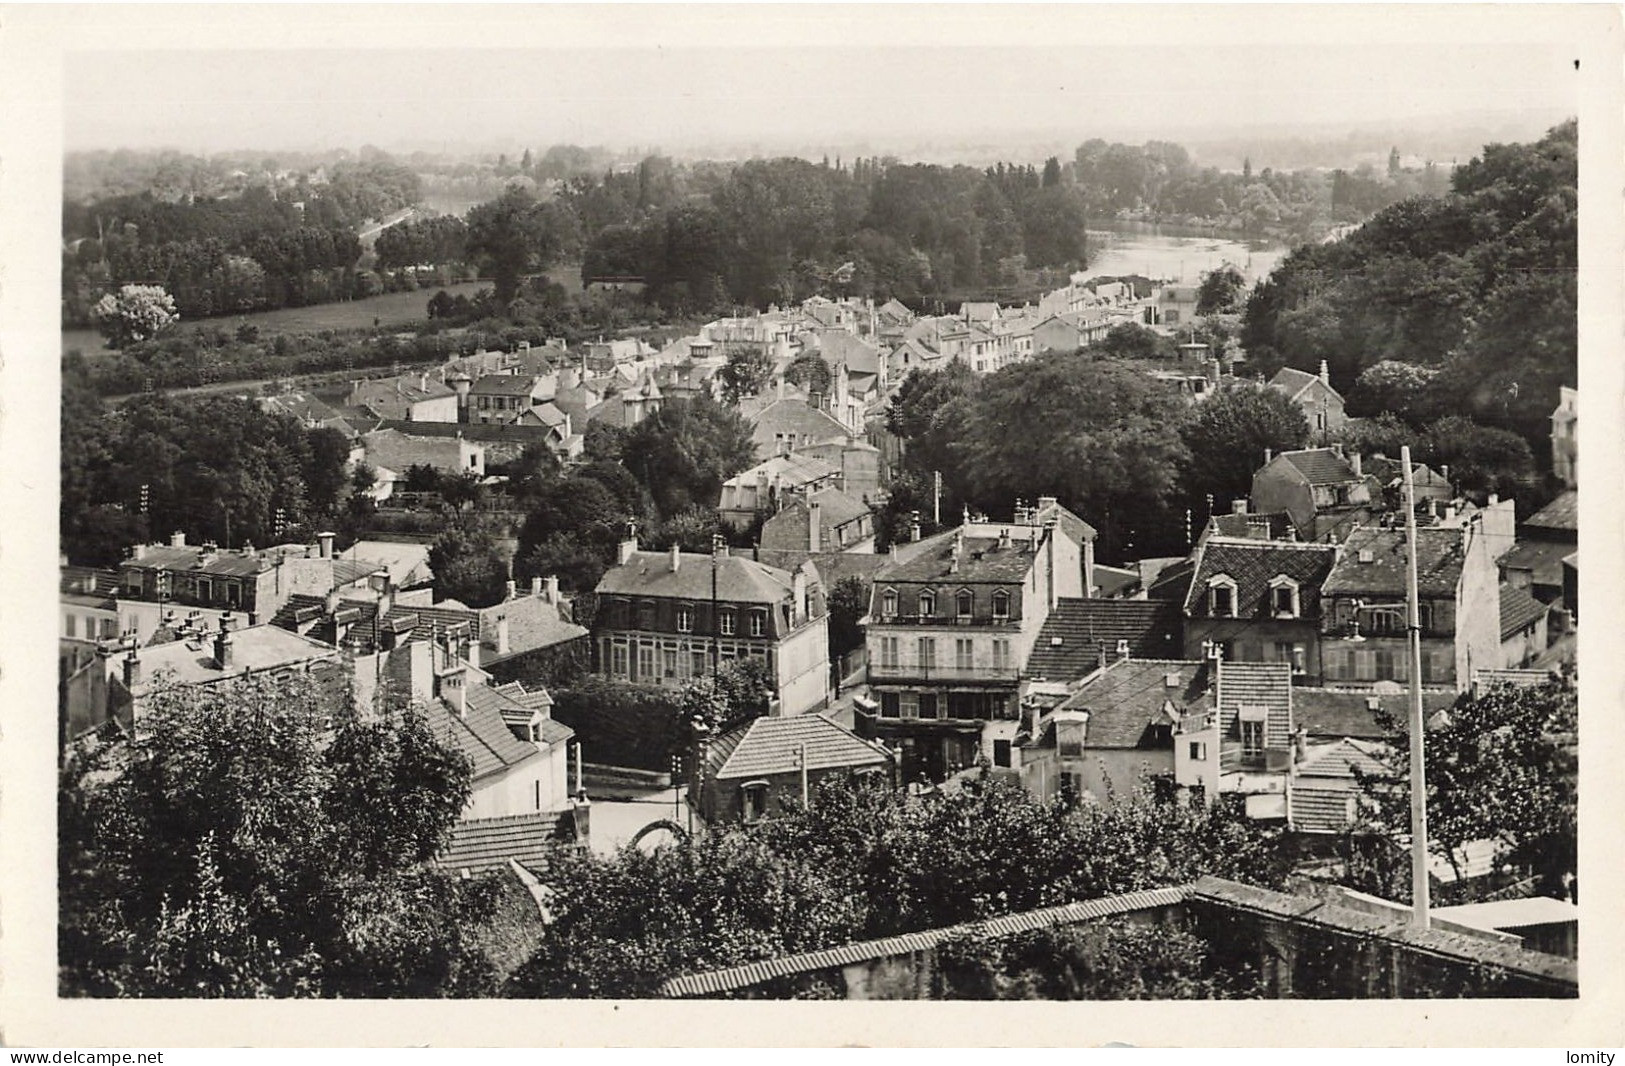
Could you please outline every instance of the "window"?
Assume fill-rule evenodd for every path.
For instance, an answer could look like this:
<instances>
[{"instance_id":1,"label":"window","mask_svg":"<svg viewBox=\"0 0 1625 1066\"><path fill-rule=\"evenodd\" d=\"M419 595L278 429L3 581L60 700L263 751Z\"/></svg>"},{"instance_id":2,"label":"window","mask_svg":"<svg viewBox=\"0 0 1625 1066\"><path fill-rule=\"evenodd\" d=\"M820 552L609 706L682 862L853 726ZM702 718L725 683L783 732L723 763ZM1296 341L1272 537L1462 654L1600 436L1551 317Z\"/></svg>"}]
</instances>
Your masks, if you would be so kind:
<instances>
[{"instance_id":1,"label":"window","mask_svg":"<svg viewBox=\"0 0 1625 1066\"><path fill-rule=\"evenodd\" d=\"M749 635L753 637L761 637L765 634L766 620L766 612L759 610L751 610L749 620Z\"/></svg>"},{"instance_id":2,"label":"window","mask_svg":"<svg viewBox=\"0 0 1625 1066\"><path fill-rule=\"evenodd\" d=\"M1220 574L1209 581L1209 615L1216 617L1236 617L1236 587L1234 581L1226 576Z\"/></svg>"},{"instance_id":3,"label":"window","mask_svg":"<svg viewBox=\"0 0 1625 1066\"><path fill-rule=\"evenodd\" d=\"M638 646L637 659L637 680L653 680L655 673L655 649L652 645L645 644Z\"/></svg>"},{"instance_id":4,"label":"window","mask_svg":"<svg viewBox=\"0 0 1625 1066\"><path fill-rule=\"evenodd\" d=\"M681 633L687 633L692 632L693 624L693 608L686 604L678 607L676 619L677 631Z\"/></svg>"},{"instance_id":5,"label":"window","mask_svg":"<svg viewBox=\"0 0 1625 1066\"><path fill-rule=\"evenodd\" d=\"M933 668L936 664L936 643L934 638L924 637L918 639L917 645L918 657L918 664L923 668Z\"/></svg>"},{"instance_id":6,"label":"window","mask_svg":"<svg viewBox=\"0 0 1625 1066\"><path fill-rule=\"evenodd\" d=\"M996 767L1011 767L1011 742L1007 740L995 740L993 744L993 762Z\"/></svg>"},{"instance_id":7,"label":"window","mask_svg":"<svg viewBox=\"0 0 1625 1066\"><path fill-rule=\"evenodd\" d=\"M919 706L918 695L913 692L903 692L900 697L900 703L901 717L905 719L913 719L919 717Z\"/></svg>"},{"instance_id":8,"label":"window","mask_svg":"<svg viewBox=\"0 0 1625 1066\"><path fill-rule=\"evenodd\" d=\"M212 602L212 584L210 580L204 579L200 579L198 583L198 594L200 599L205 602Z\"/></svg>"},{"instance_id":9,"label":"window","mask_svg":"<svg viewBox=\"0 0 1625 1066\"><path fill-rule=\"evenodd\" d=\"M897 614L898 606L898 595L894 589L885 589L882 595L881 613L883 618L892 618Z\"/></svg>"},{"instance_id":10,"label":"window","mask_svg":"<svg viewBox=\"0 0 1625 1066\"><path fill-rule=\"evenodd\" d=\"M887 667L896 667L898 663L898 637L881 637L879 643L880 665Z\"/></svg>"},{"instance_id":11,"label":"window","mask_svg":"<svg viewBox=\"0 0 1625 1066\"><path fill-rule=\"evenodd\" d=\"M241 586L235 582L226 585L227 601L229 605L236 606L240 606L242 597L241 592Z\"/></svg>"},{"instance_id":12,"label":"window","mask_svg":"<svg viewBox=\"0 0 1625 1066\"><path fill-rule=\"evenodd\" d=\"M935 611L935 595L931 591L921 592L919 599L919 613L922 618L928 618L934 615Z\"/></svg>"},{"instance_id":13,"label":"window","mask_svg":"<svg viewBox=\"0 0 1625 1066\"><path fill-rule=\"evenodd\" d=\"M665 649L663 653L663 668L664 676L669 679L675 679L678 674L678 656L675 649Z\"/></svg>"},{"instance_id":14,"label":"window","mask_svg":"<svg viewBox=\"0 0 1625 1066\"><path fill-rule=\"evenodd\" d=\"M1434 617L1433 604L1429 602L1419 602L1418 618L1420 629L1425 633L1431 632L1434 627Z\"/></svg>"},{"instance_id":15,"label":"window","mask_svg":"<svg viewBox=\"0 0 1625 1066\"><path fill-rule=\"evenodd\" d=\"M103 619L101 623L101 629L100 636L104 639L113 639L117 634L117 623L115 619Z\"/></svg>"},{"instance_id":16,"label":"window","mask_svg":"<svg viewBox=\"0 0 1625 1066\"><path fill-rule=\"evenodd\" d=\"M1243 752L1248 755L1260 755L1264 749L1264 721L1260 719L1250 720L1244 719L1240 722Z\"/></svg>"},{"instance_id":17,"label":"window","mask_svg":"<svg viewBox=\"0 0 1625 1066\"><path fill-rule=\"evenodd\" d=\"M655 624L655 605L651 602L645 601L638 604L638 628L643 629L653 629Z\"/></svg>"},{"instance_id":18,"label":"window","mask_svg":"<svg viewBox=\"0 0 1625 1066\"><path fill-rule=\"evenodd\" d=\"M1010 643L1008 639L999 638L992 641L993 655L993 663L996 670L1002 672L1010 669Z\"/></svg>"},{"instance_id":19,"label":"window","mask_svg":"<svg viewBox=\"0 0 1625 1066\"><path fill-rule=\"evenodd\" d=\"M703 677L707 672L707 665L708 659L706 651L701 649L690 649L690 677Z\"/></svg>"},{"instance_id":20,"label":"window","mask_svg":"<svg viewBox=\"0 0 1625 1066\"><path fill-rule=\"evenodd\" d=\"M973 668L973 640L965 638L955 639L955 665L958 670L967 671Z\"/></svg>"},{"instance_id":21,"label":"window","mask_svg":"<svg viewBox=\"0 0 1625 1066\"><path fill-rule=\"evenodd\" d=\"M1270 584L1271 609L1275 617L1297 617L1299 613L1298 584L1290 578L1282 575L1272 580Z\"/></svg>"},{"instance_id":22,"label":"window","mask_svg":"<svg viewBox=\"0 0 1625 1066\"><path fill-rule=\"evenodd\" d=\"M968 590L960 590L956 595L956 616L962 621L968 621L972 618L973 600L973 594Z\"/></svg>"},{"instance_id":23,"label":"window","mask_svg":"<svg viewBox=\"0 0 1625 1066\"><path fill-rule=\"evenodd\" d=\"M936 692L923 692L918 694L918 713L921 718L935 719L941 717L942 707Z\"/></svg>"},{"instance_id":24,"label":"window","mask_svg":"<svg viewBox=\"0 0 1625 1066\"><path fill-rule=\"evenodd\" d=\"M1201 741L1190 741L1188 747L1188 752L1190 760L1195 761L1205 761L1207 757L1207 747L1205 742Z\"/></svg>"},{"instance_id":25,"label":"window","mask_svg":"<svg viewBox=\"0 0 1625 1066\"><path fill-rule=\"evenodd\" d=\"M70 638L77 637L77 616L69 612L65 617L65 635Z\"/></svg>"},{"instance_id":26,"label":"window","mask_svg":"<svg viewBox=\"0 0 1625 1066\"><path fill-rule=\"evenodd\" d=\"M615 644L612 649L612 675L619 677L625 677L628 672L628 647L623 644Z\"/></svg>"},{"instance_id":27,"label":"window","mask_svg":"<svg viewBox=\"0 0 1625 1066\"><path fill-rule=\"evenodd\" d=\"M1287 642L1278 642L1274 644L1275 661L1290 664L1294 673L1301 674L1306 672L1306 650L1304 645Z\"/></svg>"},{"instance_id":28,"label":"window","mask_svg":"<svg viewBox=\"0 0 1625 1066\"><path fill-rule=\"evenodd\" d=\"M1008 593L1003 590L999 590L992 595L992 615L995 621L1008 620L1010 598Z\"/></svg>"},{"instance_id":29,"label":"window","mask_svg":"<svg viewBox=\"0 0 1625 1066\"><path fill-rule=\"evenodd\" d=\"M880 716L887 718L898 718L900 714L900 702L899 695L894 692L881 692L880 697Z\"/></svg>"},{"instance_id":30,"label":"window","mask_svg":"<svg viewBox=\"0 0 1625 1066\"><path fill-rule=\"evenodd\" d=\"M734 635L736 632L736 615L734 609L724 609L719 614L720 631L722 635Z\"/></svg>"},{"instance_id":31,"label":"window","mask_svg":"<svg viewBox=\"0 0 1625 1066\"><path fill-rule=\"evenodd\" d=\"M768 798L768 783L764 781L752 781L741 786L741 804L743 821L747 824L752 824L761 820L766 814Z\"/></svg>"}]
</instances>

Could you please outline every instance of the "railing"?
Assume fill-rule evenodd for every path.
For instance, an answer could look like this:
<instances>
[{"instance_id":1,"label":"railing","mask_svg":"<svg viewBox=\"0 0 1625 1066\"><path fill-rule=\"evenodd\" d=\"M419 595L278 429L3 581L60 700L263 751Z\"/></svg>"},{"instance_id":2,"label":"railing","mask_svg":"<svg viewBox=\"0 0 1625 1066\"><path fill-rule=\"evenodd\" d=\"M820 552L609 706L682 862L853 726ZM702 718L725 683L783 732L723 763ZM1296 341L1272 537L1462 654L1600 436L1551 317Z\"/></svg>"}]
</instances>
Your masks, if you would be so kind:
<instances>
[{"instance_id":1,"label":"railing","mask_svg":"<svg viewBox=\"0 0 1625 1066\"><path fill-rule=\"evenodd\" d=\"M870 681L923 680L1002 682L1017 682L1020 677L1020 670L1013 665L1001 667L993 666L973 666L967 667L936 665L904 664L888 665L871 660L869 666Z\"/></svg>"},{"instance_id":2,"label":"railing","mask_svg":"<svg viewBox=\"0 0 1625 1066\"><path fill-rule=\"evenodd\" d=\"M996 616L989 614L976 614L965 616L948 615L890 614L877 613L872 620L873 625L929 626L950 627L980 627L1019 628L1020 618L1015 616Z\"/></svg>"}]
</instances>

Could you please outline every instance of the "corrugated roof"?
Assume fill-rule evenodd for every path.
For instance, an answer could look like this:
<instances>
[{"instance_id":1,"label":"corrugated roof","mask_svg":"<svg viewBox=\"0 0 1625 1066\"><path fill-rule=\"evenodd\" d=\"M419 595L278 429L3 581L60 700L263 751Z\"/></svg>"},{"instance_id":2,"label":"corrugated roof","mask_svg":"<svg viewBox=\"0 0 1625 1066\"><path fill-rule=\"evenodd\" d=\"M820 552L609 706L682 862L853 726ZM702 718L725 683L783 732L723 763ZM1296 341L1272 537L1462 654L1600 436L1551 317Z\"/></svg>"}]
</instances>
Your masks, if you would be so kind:
<instances>
[{"instance_id":1,"label":"corrugated roof","mask_svg":"<svg viewBox=\"0 0 1625 1066\"><path fill-rule=\"evenodd\" d=\"M745 779L798 771L797 752L805 746L808 771L888 765L893 757L884 747L863 739L830 719L814 714L783 717L760 717L743 727L743 734L732 753L716 772L717 779Z\"/></svg>"},{"instance_id":2,"label":"corrugated roof","mask_svg":"<svg viewBox=\"0 0 1625 1066\"><path fill-rule=\"evenodd\" d=\"M1181 616L1178 604L1164 601L1060 598L1035 639L1027 666L1028 675L1053 680L1077 680L1100 666L1102 654L1108 662L1118 657L1118 641L1129 641L1129 655L1136 659L1169 659L1180 651Z\"/></svg>"},{"instance_id":3,"label":"corrugated roof","mask_svg":"<svg viewBox=\"0 0 1625 1066\"><path fill-rule=\"evenodd\" d=\"M687 998L719 994L783 977L826 970L862 962L926 951L942 941L962 936L1010 936L1034 930L1074 924L1120 914L1174 906L1186 899L1184 887L1171 887L1129 893L1005 916L991 920L860 942L812 952L761 961L717 971L669 979L661 985L658 994L666 998Z\"/></svg>"},{"instance_id":4,"label":"corrugated roof","mask_svg":"<svg viewBox=\"0 0 1625 1066\"><path fill-rule=\"evenodd\" d=\"M1351 465L1333 449L1324 448L1282 452L1279 457L1294 467L1313 485L1338 485L1362 480L1360 476L1355 474Z\"/></svg>"},{"instance_id":5,"label":"corrugated roof","mask_svg":"<svg viewBox=\"0 0 1625 1066\"><path fill-rule=\"evenodd\" d=\"M1341 556L1321 588L1324 595L1358 593L1404 597L1406 590L1406 547L1404 531L1365 526L1352 531L1342 546ZM1420 595L1441 596L1454 594L1461 575L1464 558L1461 529L1417 529L1418 584ZM1363 550L1371 553L1371 562L1360 561Z\"/></svg>"},{"instance_id":6,"label":"corrugated roof","mask_svg":"<svg viewBox=\"0 0 1625 1066\"><path fill-rule=\"evenodd\" d=\"M548 841L567 838L569 825L564 812L531 812L503 817L463 820L454 824L448 846L436 859L437 864L450 870L465 870L473 874L508 866L511 859L532 867L540 867L546 862Z\"/></svg>"},{"instance_id":7,"label":"corrugated roof","mask_svg":"<svg viewBox=\"0 0 1625 1066\"><path fill-rule=\"evenodd\" d=\"M1087 749L1131 749L1149 744L1148 732L1153 725L1169 724L1183 713L1205 711L1209 706L1209 675L1204 663L1178 660L1119 660L1088 680L1057 709L1089 712L1085 745Z\"/></svg>"},{"instance_id":8,"label":"corrugated roof","mask_svg":"<svg viewBox=\"0 0 1625 1066\"><path fill-rule=\"evenodd\" d=\"M1548 608L1531 597L1525 589L1504 583L1500 587L1500 634L1502 641L1512 637L1526 627L1538 621L1546 615Z\"/></svg>"}]
</instances>

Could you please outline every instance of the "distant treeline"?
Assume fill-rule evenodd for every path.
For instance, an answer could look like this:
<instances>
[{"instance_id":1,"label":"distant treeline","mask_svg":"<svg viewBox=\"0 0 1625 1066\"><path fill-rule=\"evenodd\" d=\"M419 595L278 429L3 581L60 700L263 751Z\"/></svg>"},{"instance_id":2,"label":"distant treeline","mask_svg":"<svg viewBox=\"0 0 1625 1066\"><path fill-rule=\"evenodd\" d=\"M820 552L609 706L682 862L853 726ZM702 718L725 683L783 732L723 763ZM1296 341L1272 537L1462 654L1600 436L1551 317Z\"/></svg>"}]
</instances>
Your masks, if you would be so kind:
<instances>
[{"instance_id":1,"label":"distant treeline","mask_svg":"<svg viewBox=\"0 0 1625 1066\"><path fill-rule=\"evenodd\" d=\"M64 328L93 326L91 310L100 297L126 283L161 284L173 297L183 320L343 300L375 293L382 285L355 270L363 250L357 235L359 225L416 203L421 192L414 172L383 158L294 173L280 171L232 172L223 186L213 169L185 168L180 162L154 173L152 189L64 203L62 317Z\"/></svg>"}]
</instances>

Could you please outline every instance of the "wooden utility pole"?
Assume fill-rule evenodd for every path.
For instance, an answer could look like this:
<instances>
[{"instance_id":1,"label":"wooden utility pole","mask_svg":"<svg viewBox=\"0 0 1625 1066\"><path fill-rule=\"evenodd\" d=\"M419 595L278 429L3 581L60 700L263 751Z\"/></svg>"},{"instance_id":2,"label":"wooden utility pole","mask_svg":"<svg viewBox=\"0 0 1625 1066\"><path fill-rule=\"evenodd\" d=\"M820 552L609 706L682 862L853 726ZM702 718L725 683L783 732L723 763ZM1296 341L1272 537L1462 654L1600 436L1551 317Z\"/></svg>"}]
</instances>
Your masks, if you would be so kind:
<instances>
[{"instance_id":1,"label":"wooden utility pole","mask_svg":"<svg viewBox=\"0 0 1625 1066\"><path fill-rule=\"evenodd\" d=\"M1401 453L1404 492L1407 569L1407 628L1409 648L1409 717L1413 906L1413 925L1424 930L1429 926L1429 889L1424 742L1425 725L1421 689L1421 643L1415 510L1413 472L1409 446L1402 446Z\"/></svg>"}]
</instances>

